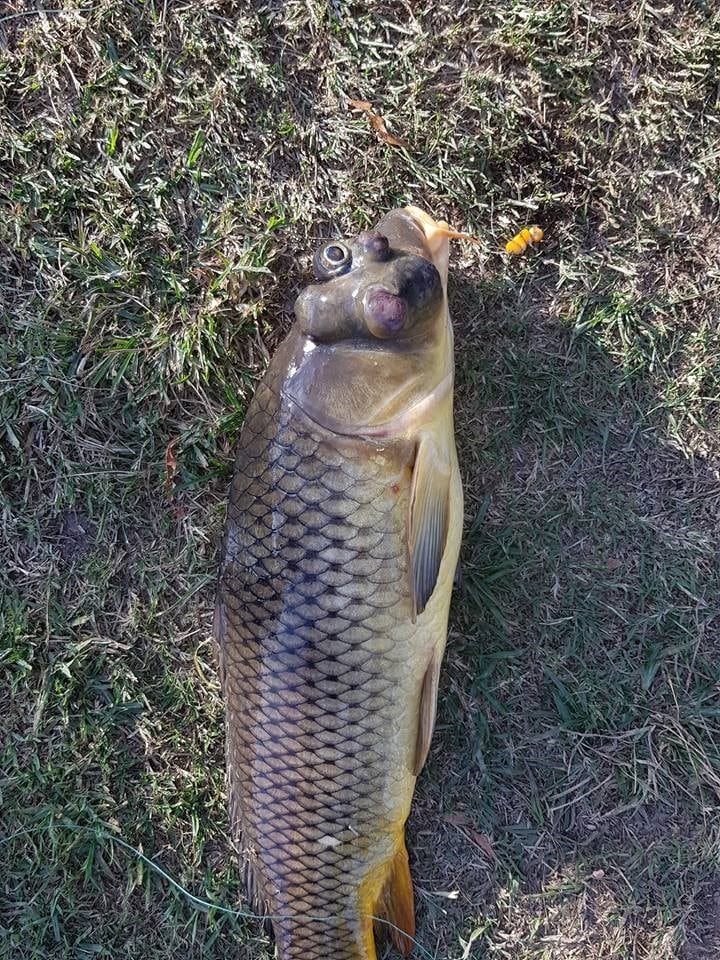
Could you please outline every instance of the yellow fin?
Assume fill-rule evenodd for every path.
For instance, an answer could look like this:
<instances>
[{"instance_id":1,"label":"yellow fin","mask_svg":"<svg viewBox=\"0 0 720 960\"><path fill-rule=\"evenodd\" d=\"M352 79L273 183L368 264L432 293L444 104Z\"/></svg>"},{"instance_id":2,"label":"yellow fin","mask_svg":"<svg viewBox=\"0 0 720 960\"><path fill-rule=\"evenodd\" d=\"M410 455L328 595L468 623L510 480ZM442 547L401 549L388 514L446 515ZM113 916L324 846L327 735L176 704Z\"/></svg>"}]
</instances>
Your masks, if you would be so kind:
<instances>
[{"instance_id":1,"label":"yellow fin","mask_svg":"<svg viewBox=\"0 0 720 960\"><path fill-rule=\"evenodd\" d=\"M438 690L442 659L441 652L436 650L432 657L424 675L422 685L414 767L413 774L418 776L424 765L427 758L435 724Z\"/></svg>"},{"instance_id":2,"label":"yellow fin","mask_svg":"<svg viewBox=\"0 0 720 960\"><path fill-rule=\"evenodd\" d=\"M381 925L383 930L388 932L396 949L404 956L408 956L412 949L415 931L414 903L412 882L404 837L392 862L381 898L376 909L379 917L388 921L392 926Z\"/></svg>"},{"instance_id":3,"label":"yellow fin","mask_svg":"<svg viewBox=\"0 0 720 960\"><path fill-rule=\"evenodd\" d=\"M451 469L449 462L444 459L431 439L424 437L419 442L414 465L410 501L409 536L409 549L413 606L413 622L424 609L434 590L446 544L449 519L449 500Z\"/></svg>"}]
</instances>

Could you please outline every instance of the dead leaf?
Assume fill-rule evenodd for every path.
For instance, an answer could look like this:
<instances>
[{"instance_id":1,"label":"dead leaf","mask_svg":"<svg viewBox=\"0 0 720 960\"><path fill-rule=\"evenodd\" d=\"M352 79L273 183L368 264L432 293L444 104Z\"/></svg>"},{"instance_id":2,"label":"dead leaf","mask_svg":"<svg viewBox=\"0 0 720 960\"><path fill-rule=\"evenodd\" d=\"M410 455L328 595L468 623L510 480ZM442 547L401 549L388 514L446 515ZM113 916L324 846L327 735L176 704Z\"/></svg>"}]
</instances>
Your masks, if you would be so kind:
<instances>
[{"instance_id":1,"label":"dead leaf","mask_svg":"<svg viewBox=\"0 0 720 960\"><path fill-rule=\"evenodd\" d=\"M473 821L467 814L461 813L456 813L445 815L443 819L447 822L457 827L462 834L473 843L490 859L497 862L498 860L491 841L487 836L472 829Z\"/></svg>"},{"instance_id":2,"label":"dead leaf","mask_svg":"<svg viewBox=\"0 0 720 960\"><path fill-rule=\"evenodd\" d=\"M242 276L232 275L227 279L227 289L229 296L236 300L240 300L250 287L248 283Z\"/></svg>"},{"instance_id":3,"label":"dead leaf","mask_svg":"<svg viewBox=\"0 0 720 960\"><path fill-rule=\"evenodd\" d=\"M405 141L395 136L388 131L382 117L376 114L369 114L370 122L372 127L377 132L381 139L390 145L402 148L409 150L409 144Z\"/></svg>"},{"instance_id":4,"label":"dead leaf","mask_svg":"<svg viewBox=\"0 0 720 960\"><path fill-rule=\"evenodd\" d=\"M174 493L174 483L177 472L177 460L174 448L180 439L176 437L168 443L165 456L166 476L166 487L172 500Z\"/></svg>"},{"instance_id":5,"label":"dead leaf","mask_svg":"<svg viewBox=\"0 0 720 960\"><path fill-rule=\"evenodd\" d=\"M359 110L367 114L371 125L381 139L390 145L410 150L410 145L405 141L391 134L387 129L384 119L372 109L371 103L365 100L351 100L347 101L350 108Z\"/></svg>"},{"instance_id":6,"label":"dead leaf","mask_svg":"<svg viewBox=\"0 0 720 960\"><path fill-rule=\"evenodd\" d=\"M472 819L465 813L454 813L445 815L443 819L448 823L460 827L464 827L471 826L473 823Z\"/></svg>"},{"instance_id":7,"label":"dead leaf","mask_svg":"<svg viewBox=\"0 0 720 960\"><path fill-rule=\"evenodd\" d=\"M492 843L486 835L477 833L476 831L468 829L466 832L472 840L482 851L490 859L497 862L498 858L494 851Z\"/></svg>"},{"instance_id":8,"label":"dead leaf","mask_svg":"<svg viewBox=\"0 0 720 960\"><path fill-rule=\"evenodd\" d=\"M619 559L615 558L611 558L607 560L607 567L608 571L614 571L621 567L623 563Z\"/></svg>"}]
</instances>

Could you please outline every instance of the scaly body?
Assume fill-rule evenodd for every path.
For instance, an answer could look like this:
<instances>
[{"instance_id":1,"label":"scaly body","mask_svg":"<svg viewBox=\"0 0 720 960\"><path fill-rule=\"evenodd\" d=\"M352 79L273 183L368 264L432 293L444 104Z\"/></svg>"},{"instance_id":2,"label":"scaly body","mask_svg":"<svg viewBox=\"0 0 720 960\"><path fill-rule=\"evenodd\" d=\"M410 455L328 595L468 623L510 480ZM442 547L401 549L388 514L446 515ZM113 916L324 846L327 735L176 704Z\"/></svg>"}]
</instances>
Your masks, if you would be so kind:
<instances>
[{"instance_id":1,"label":"scaly body","mask_svg":"<svg viewBox=\"0 0 720 960\"><path fill-rule=\"evenodd\" d=\"M231 494L216 621L226 708L231 821L241 843L254 904L271 916L281 960L374 960L373 916L381 915L413 935L412 896L403 834L418 770L423 761L432 727L438 670L445 642L448 608L460 537L462 497L452 436L452 398L447 369L441 369L427 393L399 410L398 428L371 425L361 434L337 432L333 418L309 414L287 385L302 358L312 351L304 338L291 335L276 356L250 407L242 433ZM413 504L423 498L416 473L429 458L440 457L447 502L430 538L435 552L432 587L419 605L415 583L424 578L412 556ZM395 932L396 945L406 949L410 942Z\"/></svg>"}]
</instances>

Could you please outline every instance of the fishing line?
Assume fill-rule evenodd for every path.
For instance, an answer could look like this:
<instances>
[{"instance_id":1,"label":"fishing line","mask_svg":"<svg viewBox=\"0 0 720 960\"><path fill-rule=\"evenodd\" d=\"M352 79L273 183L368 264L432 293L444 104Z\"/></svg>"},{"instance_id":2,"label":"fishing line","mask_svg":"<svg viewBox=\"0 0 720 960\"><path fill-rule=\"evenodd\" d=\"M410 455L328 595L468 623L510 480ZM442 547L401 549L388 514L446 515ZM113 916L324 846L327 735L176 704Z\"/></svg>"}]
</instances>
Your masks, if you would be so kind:
<instances>
[{"instance_id":1,"label":"fishing line","mask_svg":"<svg viewBox=\"0 0 720 960\"><path fill-rule=\"evenodd\" d=\"M237 918L242 918L260 921L269 920L285 920L302 919L315 922L334 922L339 918L330 916L320 917L302 914L279 914L263 915L234 909L213 903L198 897L182 886L182 884L152 859L120 837L98 827L87 827L68 821L59 821L52 826L66 829L78 833L88 834L97 839L102 839L118 845L134 855L197 908L207 911L212 911ZM426 960L437 960L436 955L432 954L419 942L389 920L371 915L365 915L367 919L381 924L401 934L412 943ZM6 837L0 839L0 847L18 837L34 834L50 832L50 825L24 828Z\"/></svg>"}]
</instances>

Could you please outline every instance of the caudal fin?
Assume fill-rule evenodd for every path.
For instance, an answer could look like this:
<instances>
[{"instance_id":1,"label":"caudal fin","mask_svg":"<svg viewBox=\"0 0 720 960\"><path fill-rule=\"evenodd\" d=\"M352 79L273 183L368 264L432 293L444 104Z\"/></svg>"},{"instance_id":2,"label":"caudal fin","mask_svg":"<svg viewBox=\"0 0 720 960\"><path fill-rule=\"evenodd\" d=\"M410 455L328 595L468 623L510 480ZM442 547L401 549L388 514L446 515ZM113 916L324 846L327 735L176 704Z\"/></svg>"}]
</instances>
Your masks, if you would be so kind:
<instances>
[{"instance_id":1,"label":"caudal fin","mask_svg":"<svg viewBox=\"0 0 720 960\"><path fill-rule=\"evenodd\" d=\"M408 956L412 949L415 930L414 903L412 881L409 868L408 854L403 840L400 847L393 860L384 889L377 906L377 916L387 921L393 926L381 925L389 934L395 947L404 956Z\"/></svg>"}]
</instances>

